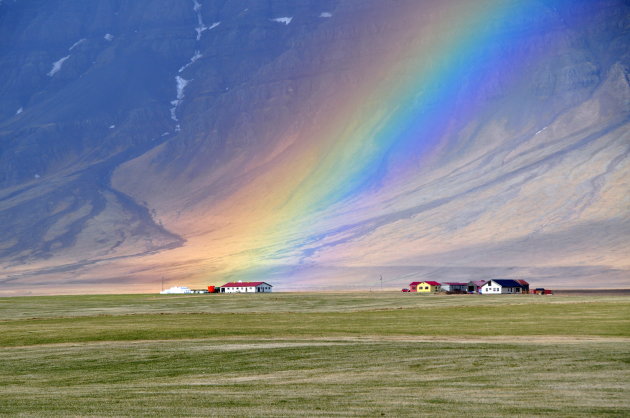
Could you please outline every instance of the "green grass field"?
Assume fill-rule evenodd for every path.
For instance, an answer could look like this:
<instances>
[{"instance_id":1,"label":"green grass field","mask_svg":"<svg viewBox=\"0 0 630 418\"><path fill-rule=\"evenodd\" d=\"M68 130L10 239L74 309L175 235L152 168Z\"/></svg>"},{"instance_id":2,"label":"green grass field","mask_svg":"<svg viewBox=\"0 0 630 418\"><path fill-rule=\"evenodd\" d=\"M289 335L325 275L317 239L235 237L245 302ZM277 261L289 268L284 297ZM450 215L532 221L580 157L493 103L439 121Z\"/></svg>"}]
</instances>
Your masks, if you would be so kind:
<instances>
[{"instance_id":1,"label":"green grass field","mask_svg":"<svg viewBox=\"0 0 630 418\"><path fill-rule=\"evenodd\" d=\"M630 296L523 296L432 295L367 293L214 295L121 295L0 298L0 415L41 416L409 416L435 415L454 416L630 416Z\"/></svg>"}]
</instances>

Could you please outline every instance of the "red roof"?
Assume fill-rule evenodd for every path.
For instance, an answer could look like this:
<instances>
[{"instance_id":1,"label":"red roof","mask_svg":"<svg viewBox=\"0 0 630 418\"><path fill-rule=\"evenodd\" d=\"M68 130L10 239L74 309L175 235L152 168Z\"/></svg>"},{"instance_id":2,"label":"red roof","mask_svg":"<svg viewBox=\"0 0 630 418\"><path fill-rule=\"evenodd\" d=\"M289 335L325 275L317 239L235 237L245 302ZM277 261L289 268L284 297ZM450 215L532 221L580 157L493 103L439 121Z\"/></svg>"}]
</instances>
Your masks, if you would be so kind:
<instances>
[{"instance_id":1,"label":"red roof","mask_svg":"<svg viewBox=\"0 0 630 418\"><path fill-rule=\"evenodd\" d=\"M486 284L488 282L485 280L478 280L469 282L476 286L478 286L480 287Z\"/></svg>"},{"instance_id":2,"label":"red roof","mask_svg":"<svg viewBox=\"0 0 630 418\"><path fill-rule=\"evenodd\" d=\"M519 284L523 285L527 285L528 287L529 283L527 281L523 280L516 280Z\"/></svg>"},{"instance_id":3,"label":"red roof","mask_svg":"<svg viewBox=\"0 0 630 418\"><path fill-rule=\"evenodd\" d=\"M441 286L441 284L435 281L427 281L423 282L426 283L432 286Z\"/></svg>"},{"instance_id":4,"label":"red roof","mask_svg":"<svg viewBox=\"0 0 630 418\"><path fill-rule=\"evenodd\" d=\"M422 282L414 282L410 283L410 286L415 286L421 283Z\"/></svg>"},{"instance_id":5,"label":"red roof","mask_svg":"<svg viewBox=\"0 0 630 418\"><path fill-rule=\"evenodd\" d=\"M269 286L272 287L272 286L265 282L231 282L219 287L225 287L223 288L230 287L255 287L264 284Z\"/></svg>"},{"instance_id":6,"label":"red roof","mask_svg":"<svg viewBox=\"0 0 630 418\"><path fill-rule=\"evenodd\" d=\"M443 284L449 285L466 286L468 285L468 283L458 282L446 282Z\"/></svg>"}]
</instances>

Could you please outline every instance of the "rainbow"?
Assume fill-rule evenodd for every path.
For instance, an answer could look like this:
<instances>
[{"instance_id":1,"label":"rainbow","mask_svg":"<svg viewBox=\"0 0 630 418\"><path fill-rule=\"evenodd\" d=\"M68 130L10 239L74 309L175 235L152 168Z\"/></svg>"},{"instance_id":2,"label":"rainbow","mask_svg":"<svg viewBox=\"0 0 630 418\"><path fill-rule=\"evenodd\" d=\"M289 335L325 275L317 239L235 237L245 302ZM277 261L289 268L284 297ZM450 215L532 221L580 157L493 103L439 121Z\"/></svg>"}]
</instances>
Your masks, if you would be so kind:
<instances>
[{"instance_id":1,"label":"rainbow","mask_svg":"<svg viewBox=\"0 0 630 418\"><path fill-rule=\"evenodd\" d=\"M225 213L230 212L231 225L237 225L229 233L232 245L227 263L234 279L248 280L266 271L293 277L314 252L337 245L345 234L357 224L361 207L383 204L383 195L412 178L425 174L447 146L450 136L472 120L485 117L487 98L496 93L497 89L515 91L525 87L519 84L522 74L531 63L544 57L536 56L526 47L529 34L536 34L546 25L553 6L562 2L549 0L544 6L527 1L483 0L479 1L449 1L413 2L395 11L393 19L406 26L382 42L389 47L382 61L362 71L359 84L348 87L341 100L330 104L324 100L318 106L335 109L325 127L297 133L281 142L288 144L268 165L262 174L226 201ZM236 215L233 208L246 208Z\"/></svg>"}]
</instances>

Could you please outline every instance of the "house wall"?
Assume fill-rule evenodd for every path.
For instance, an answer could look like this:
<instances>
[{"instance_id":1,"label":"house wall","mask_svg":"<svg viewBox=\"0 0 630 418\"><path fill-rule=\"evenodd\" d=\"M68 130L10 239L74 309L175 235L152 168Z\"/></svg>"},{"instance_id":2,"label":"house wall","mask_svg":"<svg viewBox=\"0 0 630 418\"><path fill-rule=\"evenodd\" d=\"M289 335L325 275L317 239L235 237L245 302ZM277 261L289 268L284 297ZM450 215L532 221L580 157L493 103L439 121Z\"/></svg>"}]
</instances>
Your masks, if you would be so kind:
<instances>
[{"instance_id":1,"label":"house wall","mask_svg":"<svg viewBox=\"0 0 630 418\"><path fill-rule=\"evenodd\" d=\"M485 285L481 287L481 293L484 294L501 294L502 292L502 287L498 284L493 281L486 283Z\"/></svg>"},{"instance_id":2,"label":"house wall","mask_svg":"<svg viewBox=\"0 0 630 418\"><path fill-rule=\"evenodd\" d=\"M424 293L429 293L436 292L440 290L440 286L433 286L429 284L423 282L423 283L418 284L417 288L417 292Z\"/></svg>"},{"instance_id":3,"label":"house wall","mask_svg":"<svg viewBox=\"0 0 630 418\"><path fill-rule=\"evenodd\" d=\"M225 288L225 293L254 293L255 291L255 287L229 287Z\"/></svg>"},{"instance_id":4,"label":"house wall","mask_svg":"<svg viewBox=\"0 0 630 418\"><path fill-rule=\"evenodd\" d=\"M466 292L469 286L465 285L454 285L444 284L441 286L441 290L444 291L448 292L449 291L454 292L461 291Z\"/></svg>"},{"instance_id":5,"label":"house wall","mask_svg":"<svg viewBox=\"0 0 630 418\"><path fill-rule=\"evenodd\" d=\"M225 291L221 293L268 293L271 292L271 286L264 285L260 285L255 287L254 286L246 287L233 287L221 288ZM261 290L257 292L257 288Z\"/></svg>"}]
</instances>

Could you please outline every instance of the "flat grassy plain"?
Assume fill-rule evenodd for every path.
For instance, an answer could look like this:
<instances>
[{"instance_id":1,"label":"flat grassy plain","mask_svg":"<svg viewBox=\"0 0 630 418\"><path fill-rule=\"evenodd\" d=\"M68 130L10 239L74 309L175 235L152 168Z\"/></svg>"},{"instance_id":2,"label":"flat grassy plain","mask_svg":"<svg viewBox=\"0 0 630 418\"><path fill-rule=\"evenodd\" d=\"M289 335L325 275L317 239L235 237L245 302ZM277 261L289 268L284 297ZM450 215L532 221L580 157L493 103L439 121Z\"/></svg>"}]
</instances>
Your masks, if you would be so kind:
<instances>
[{"instance_id":1,"label":"flat grassy plain","mask_svg":"<svg viewBox=\"0 0 630 418\"><path fill-rule=\"evenodd\" d=\"M394 292L358 293L290 293L218 295L115 295L0 298L0 416L412 416L433 415L456 416L630 416L630 295L560 296L508 295L497 296L455 295L427 296Z\"/></svg>"}]
</instances>

